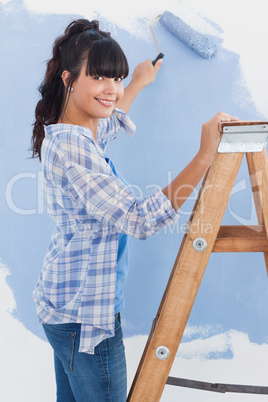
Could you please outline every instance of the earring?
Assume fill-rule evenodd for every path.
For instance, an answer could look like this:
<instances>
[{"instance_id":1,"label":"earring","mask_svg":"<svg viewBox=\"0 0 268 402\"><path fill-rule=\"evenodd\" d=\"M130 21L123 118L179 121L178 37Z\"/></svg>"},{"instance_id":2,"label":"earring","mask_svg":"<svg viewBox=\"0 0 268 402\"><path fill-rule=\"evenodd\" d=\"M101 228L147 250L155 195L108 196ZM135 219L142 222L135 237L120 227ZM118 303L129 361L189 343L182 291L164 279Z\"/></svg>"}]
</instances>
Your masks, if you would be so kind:
<instances>
[{"instance_id":1,"label":"earring","mask_svg":"<svg viewBox=\"0 0 268 402\"><path fill-rule=\"evenodd\" d=\"M72 92L73 91L73 87L68 87L68 91Z\"/></svg>"}]
</instances>

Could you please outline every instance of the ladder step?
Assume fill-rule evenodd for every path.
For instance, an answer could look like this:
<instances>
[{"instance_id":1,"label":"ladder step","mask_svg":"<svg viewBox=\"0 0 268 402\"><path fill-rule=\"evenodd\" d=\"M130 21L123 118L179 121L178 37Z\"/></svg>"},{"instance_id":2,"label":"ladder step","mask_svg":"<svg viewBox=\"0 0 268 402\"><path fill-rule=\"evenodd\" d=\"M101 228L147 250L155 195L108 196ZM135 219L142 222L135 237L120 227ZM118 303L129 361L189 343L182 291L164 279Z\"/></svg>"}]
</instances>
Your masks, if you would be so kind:
<instances>
[{"instance_id":1,"label":"ladder step","mask_svg":"<svg viewBox=\"0 0 268 402\"><path fill-rule=\"evenodd\" d=\"M216 239L212 252L268 252L268 238L262 238L258 237L254 238L243 237L239 238L235 238L229 237L231 238L224 238Z\"/></svg>"},{"instance_id":2,"label":"ladder step","mask_svg":"<svg viewBox=\"0 0 268 402\"><path fill-rule=\"evenodd\" d=\"M264 225L253 225L249 226L239 225L234 226L232 225L224 225L222 226L221 226L217 235L217 238L234 237L248 237L250 238L255 237L260 237L267 238L266 230Z\"/></svg>"},{"instance_id":3,"label":"ladder step","mask_svg":"<svg viewBox=\"0 0 268 402\"><path fill-rule=\"evenodd\" d=\"M166 384L168 385L172 385L209 391L216 392L224 393L229 392L239 393L258 394L268 394L268 387L264 386L237 385L233 384L210 383L206 382L192 380L180 378L172 377L168 377Z\"/></svg>"}]
</instances>

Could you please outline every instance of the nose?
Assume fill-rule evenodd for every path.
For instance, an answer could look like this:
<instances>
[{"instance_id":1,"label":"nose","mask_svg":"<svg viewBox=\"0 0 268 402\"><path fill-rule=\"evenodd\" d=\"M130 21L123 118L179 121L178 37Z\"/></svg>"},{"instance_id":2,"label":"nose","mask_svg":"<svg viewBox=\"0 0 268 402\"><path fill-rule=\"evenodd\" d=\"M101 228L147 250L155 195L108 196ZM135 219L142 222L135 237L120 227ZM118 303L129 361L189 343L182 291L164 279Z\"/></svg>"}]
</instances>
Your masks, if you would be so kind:
<instances>
[{"instance_id":1,"label":"nose","mask_svg":"<svg viewBox=\"0 0 268 402\"><path fill-rule=\"evenodd\" d=\"M106 78L105 83L104 91L102 91L106 94L110 94L115 95L116 93L116 84L113 78Z\"/></svg>"}]
</instances>

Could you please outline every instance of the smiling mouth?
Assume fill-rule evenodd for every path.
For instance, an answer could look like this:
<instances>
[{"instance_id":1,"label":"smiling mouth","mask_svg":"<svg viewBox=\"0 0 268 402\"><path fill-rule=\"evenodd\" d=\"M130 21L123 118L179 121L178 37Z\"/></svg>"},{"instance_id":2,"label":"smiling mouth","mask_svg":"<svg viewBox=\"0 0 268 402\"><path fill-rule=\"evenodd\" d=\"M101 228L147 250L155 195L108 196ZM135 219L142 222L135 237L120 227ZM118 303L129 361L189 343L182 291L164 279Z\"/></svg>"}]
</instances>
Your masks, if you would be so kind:
<instances>
[{"instance_id":1,"label":"smiling mouth","mask_svg":"<svg viewBox=\"0 0 268 402\"><path fill-rule=\"evenodd\" d=\"M112 100L108 100L97 98L95 98L100 104L106 107L111 107L114 103L116 101Z\"/></svg>"}]
</instances>

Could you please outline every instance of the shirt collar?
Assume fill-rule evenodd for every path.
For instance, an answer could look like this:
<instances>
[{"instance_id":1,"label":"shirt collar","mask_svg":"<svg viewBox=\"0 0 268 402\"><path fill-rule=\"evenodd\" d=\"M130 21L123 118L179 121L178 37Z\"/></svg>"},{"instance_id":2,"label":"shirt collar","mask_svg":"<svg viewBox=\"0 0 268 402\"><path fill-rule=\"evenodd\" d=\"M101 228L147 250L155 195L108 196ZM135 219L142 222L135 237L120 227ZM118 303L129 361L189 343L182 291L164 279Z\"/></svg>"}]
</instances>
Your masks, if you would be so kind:
<instances>
[{"instance_id":1,"label":"shirt collar","mask_svg":"<svg viewBox=\"0 0 268 402\"><path fill-rule=\"evenodd\" d=\"M98 143L96 142L90 129L82 126L69 124L61 123L55 123L57 124L52 124L44 127L45 132L45 136L55 136L65 132L69 132L77 133L84 136L88 138L93 142L97 149L100 154L103 155L103 151ZM99 133L100 128L101 130L101 124L99 124L98 127L97 136Z\"/></svg>"}]
</instances>

